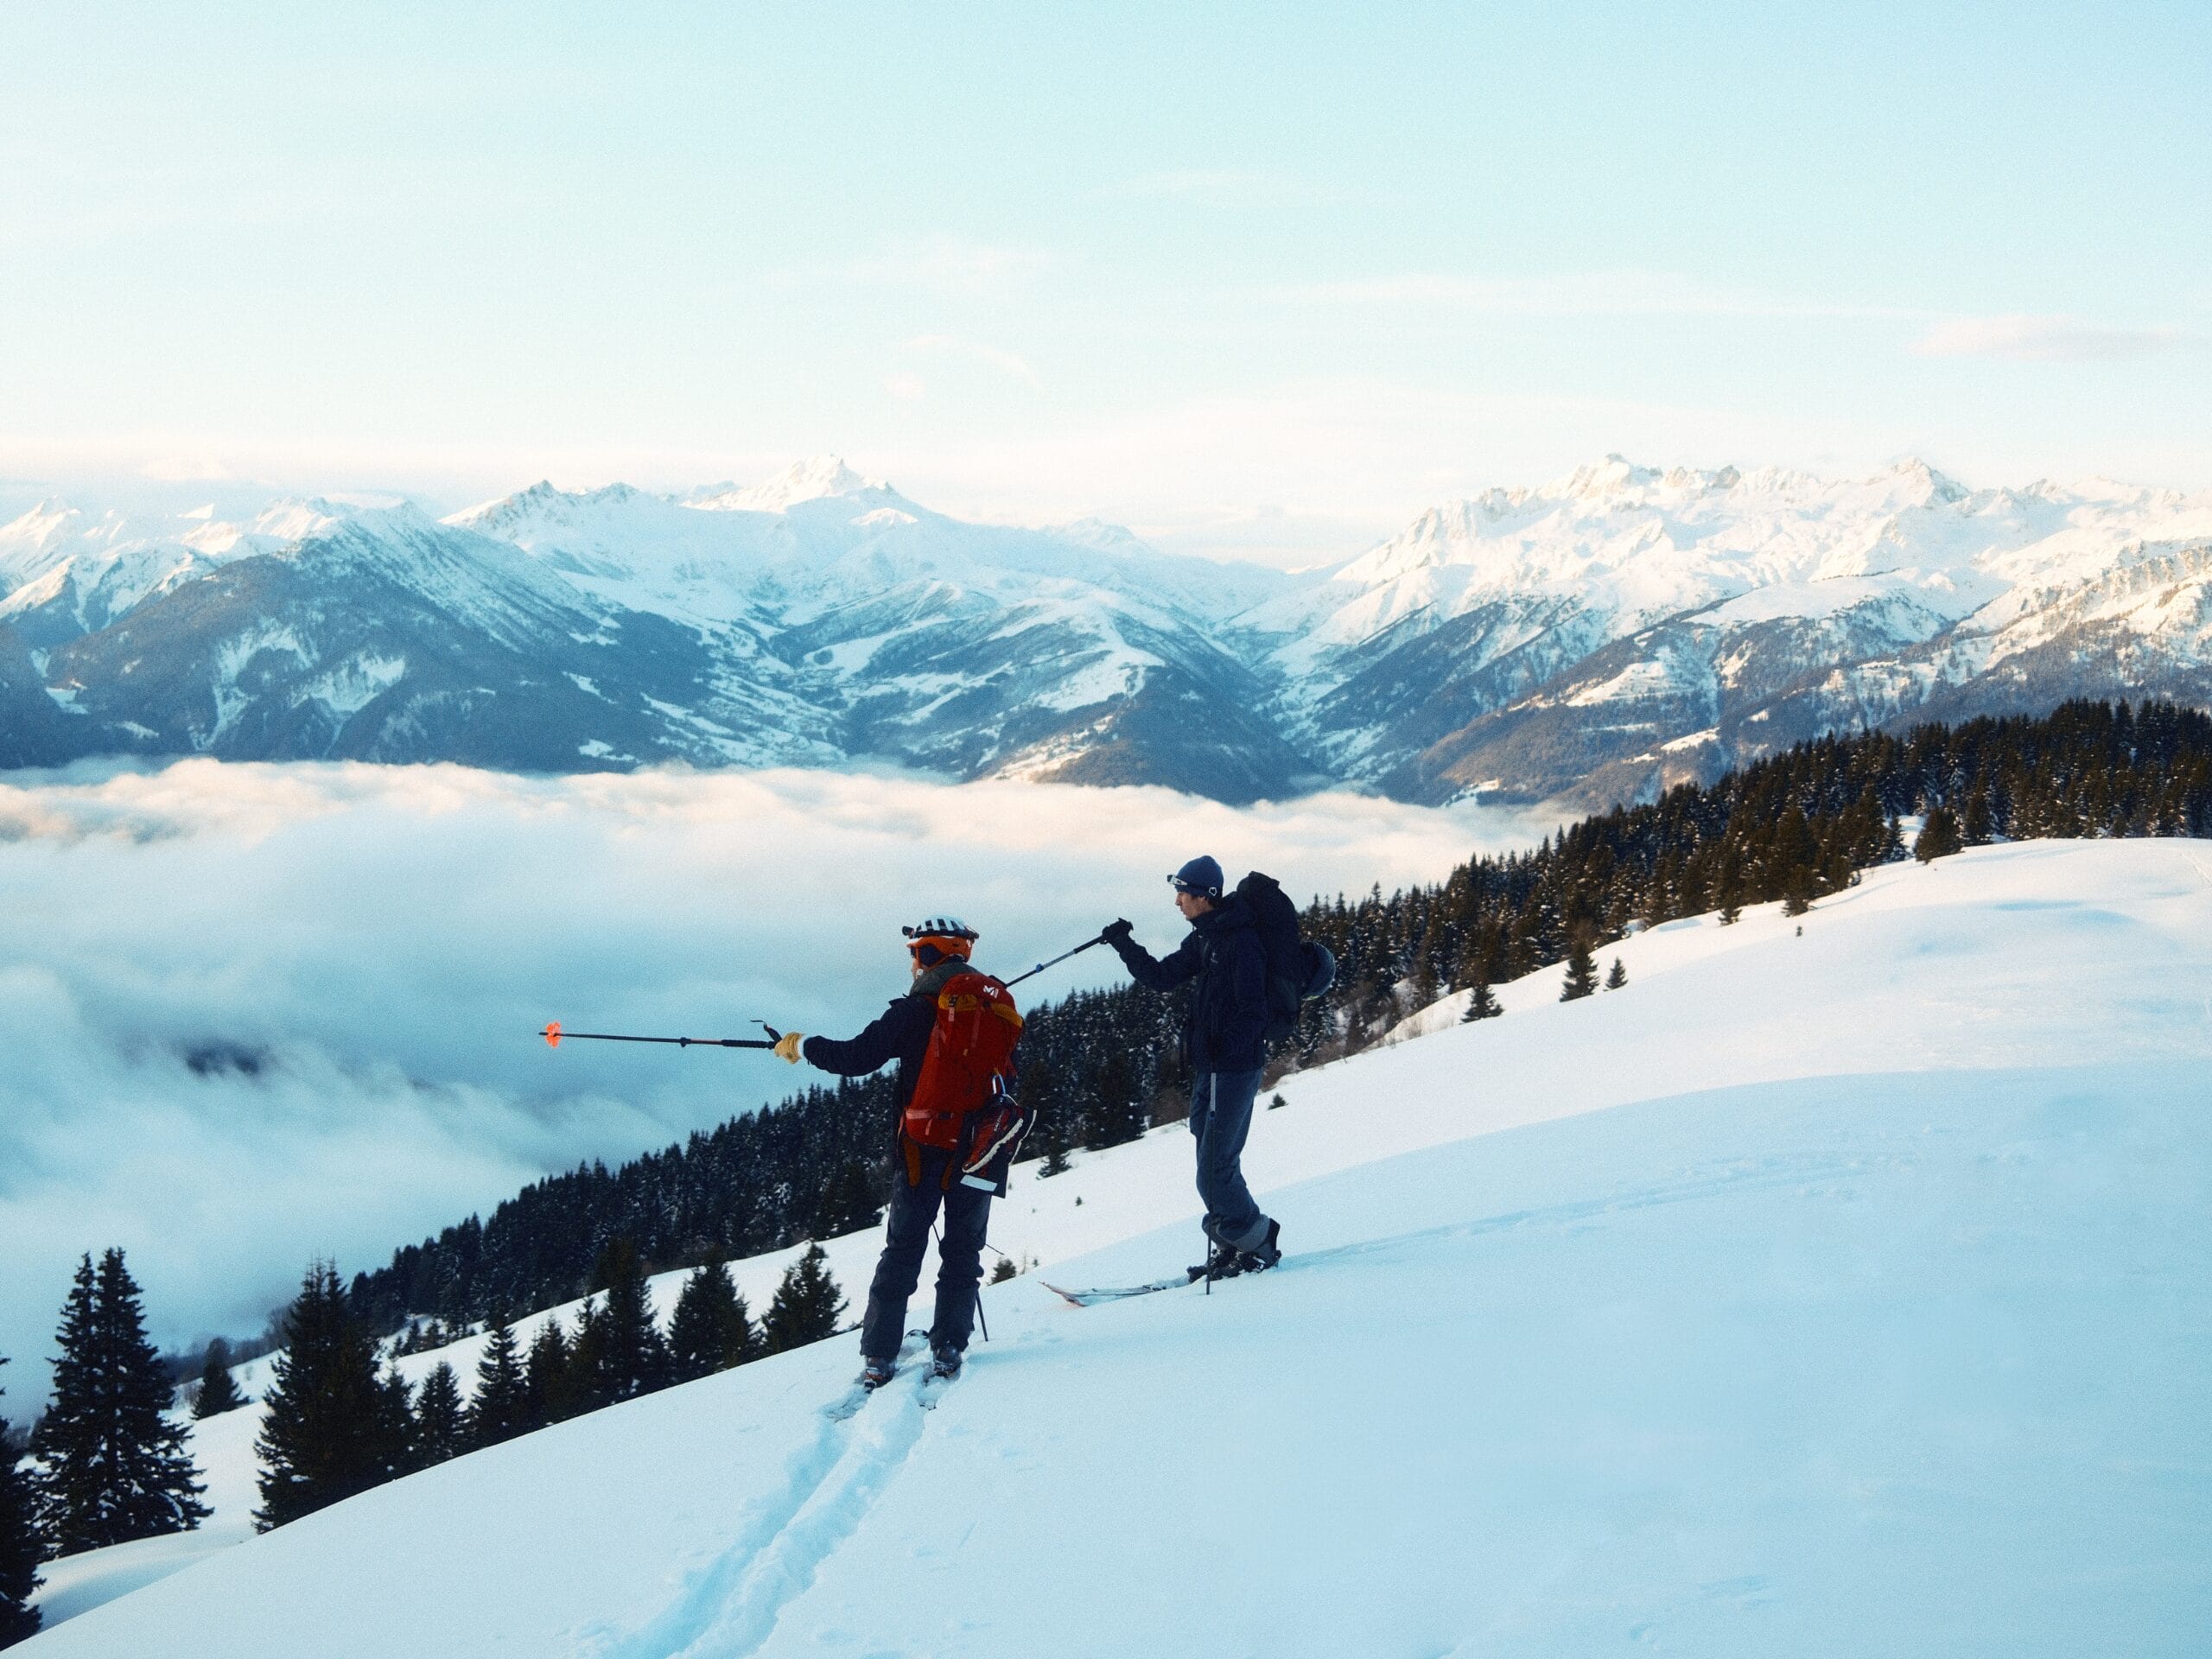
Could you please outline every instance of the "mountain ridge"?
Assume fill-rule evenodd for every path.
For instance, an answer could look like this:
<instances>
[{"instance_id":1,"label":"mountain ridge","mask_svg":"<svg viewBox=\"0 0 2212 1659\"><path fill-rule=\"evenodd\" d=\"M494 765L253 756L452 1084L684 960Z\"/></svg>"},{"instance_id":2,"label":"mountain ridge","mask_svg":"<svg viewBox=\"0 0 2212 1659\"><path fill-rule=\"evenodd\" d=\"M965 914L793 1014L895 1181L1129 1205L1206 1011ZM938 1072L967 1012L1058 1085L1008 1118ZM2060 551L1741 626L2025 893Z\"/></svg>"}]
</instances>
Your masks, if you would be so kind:
<instances>
[{"instance_id":1,"label":"mountain ridge","mask_svg":"<svg viewBox=\"0 0 2212 1659\"><path fill-rule=\"evenodd\" d=\"M410 505L275 496L246 511L138 516L48 499L0 529L0 612L61 720L24 712L22 664L10 668L0 755L202 753L271 759L354 754L562 771L657 764L902 765L957 778L1001 775L1168 785L1238 803L1338 783L1431 803L1471 792L1591 806L1639 798L1822 732L1936 715L2039 709L2074 695L2150 695L2202 702L2212 684L2212 497L2109 483L1973 489L1917 459L1852 480L1778 468L1650 468L1612 454L1547 482L1439 502L1352 560L1298 574L1175 556L1096 519L1036 529L962 522L825 454L757 483L658 495L626 484L564 492L546 480L437 519Z\"/></svg>"}]
</instances>

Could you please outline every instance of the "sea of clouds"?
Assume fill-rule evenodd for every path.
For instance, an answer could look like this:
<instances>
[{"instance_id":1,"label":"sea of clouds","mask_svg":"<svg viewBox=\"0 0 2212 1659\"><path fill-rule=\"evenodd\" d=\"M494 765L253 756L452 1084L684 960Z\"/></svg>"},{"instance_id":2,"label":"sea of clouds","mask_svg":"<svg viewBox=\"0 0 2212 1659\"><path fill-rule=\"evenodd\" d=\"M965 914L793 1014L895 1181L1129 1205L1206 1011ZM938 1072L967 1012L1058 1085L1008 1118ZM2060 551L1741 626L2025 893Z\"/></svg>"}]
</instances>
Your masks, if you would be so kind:
<instances>
[{"instance_id":1,"label":"sea of clouds","mask_svg":"<svg viewBox=\"0 0 2212 1659\"><path fill-rule=\"evenodd\" d=\"M1549 824L1491 809L1427 810L1339 793L1241 810L1167 791L781 772L523 778L447 766L231 765L195 759L157 770L13 773L0 792L0 1354L11 1355L15 1415L40 1389L57 1313L78 1254L120 1244L140 1277L160 1341L257 1332L317 1255L350 1273L552 1171L661 1146L822 1077L761 1053L575 1042L552 1051L534 1034L553 1018L575 1029L707 1036L758 1035L749 1021L849 1035L905 981L901 922L950 912L980 930L979 963L1009 976L1127 915L1156 950L1181 935L1163 874L1195 852L1274 874L1297 896L1438 879L1471 851L1528 844ZM1025 987L1025 1001L1114 978L1119 965L1102 949Z\"/></svg>"}]
</instances>

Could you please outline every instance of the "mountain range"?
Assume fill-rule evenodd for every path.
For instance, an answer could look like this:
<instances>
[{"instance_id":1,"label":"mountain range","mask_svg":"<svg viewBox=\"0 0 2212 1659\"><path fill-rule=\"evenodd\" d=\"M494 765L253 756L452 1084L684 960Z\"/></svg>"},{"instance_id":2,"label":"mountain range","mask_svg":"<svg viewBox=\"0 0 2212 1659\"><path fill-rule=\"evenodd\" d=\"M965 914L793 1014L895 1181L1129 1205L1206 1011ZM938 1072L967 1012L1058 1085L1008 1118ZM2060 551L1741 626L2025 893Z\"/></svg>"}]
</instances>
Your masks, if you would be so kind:
<instances>
[{"instance_id":1,"label":"mountain range","mask_svg":"<svg viewBox=\"0 0 2212 1659\"><path fill-rule=\"evenodd\" d=\"M660 496L624 485L569 493L545 483L439 519L404 501L276 499L152 515L48 499L0 528L0 766L45 766L92 754L455 762L564 772L649 765L850 766L891 764L958 779L1001 774L1090 784L1161 784L1237 804L1344 785L1429 803L1469 795L1600 806L1722 771L1825 731L2043 709L2069 696L2152 696L2212 703L2212 497L2103 482L1972 491L1917 461L1848 482L1781 470L1649 470L1613 456L1550 483L1446 503L1348 563L1298 573L1168 556L1106 523L1027 529L956 520L824 456L765 482Z\"/></svg>"}]
</instances>

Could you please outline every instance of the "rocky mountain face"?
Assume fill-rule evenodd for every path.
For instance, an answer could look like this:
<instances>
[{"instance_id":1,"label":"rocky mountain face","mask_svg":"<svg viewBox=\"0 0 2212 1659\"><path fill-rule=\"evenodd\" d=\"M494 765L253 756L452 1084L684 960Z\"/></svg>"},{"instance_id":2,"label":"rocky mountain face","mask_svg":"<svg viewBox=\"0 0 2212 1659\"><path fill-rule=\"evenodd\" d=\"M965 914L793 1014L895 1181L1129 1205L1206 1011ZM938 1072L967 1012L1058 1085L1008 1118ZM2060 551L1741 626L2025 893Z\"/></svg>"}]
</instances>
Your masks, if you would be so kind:
<instances>
[{"instance_id":1,"label":"rocky mountain face","mask_svg":"<svg viewBox=\"0 0 2212 1659\"><path fill-rule=\"evenodd\" d=\"M2075 694L2212 697L2212 499L2103 485L1971 492L1917 463L1845 484L1780 472L1650 472L1614 458L1549 485L1446 505L1342 568L1297 575L1164 556L1109 524L1029 530L953 520L825 457L763 483L663 498L623 486L573 493L543 484L436 522L408 505L289 501L149 518L46 503L0 528L0 766L41 766L99 753L428 760L556 772L681 761L702 766L902 764L957 778L1011 775L1097 784L1157 783L1239 803L1342 782L1427 802L1469 792L1599 805L1721 770L1819 731L2044 707Z\"/></svg>"}]
</instances>

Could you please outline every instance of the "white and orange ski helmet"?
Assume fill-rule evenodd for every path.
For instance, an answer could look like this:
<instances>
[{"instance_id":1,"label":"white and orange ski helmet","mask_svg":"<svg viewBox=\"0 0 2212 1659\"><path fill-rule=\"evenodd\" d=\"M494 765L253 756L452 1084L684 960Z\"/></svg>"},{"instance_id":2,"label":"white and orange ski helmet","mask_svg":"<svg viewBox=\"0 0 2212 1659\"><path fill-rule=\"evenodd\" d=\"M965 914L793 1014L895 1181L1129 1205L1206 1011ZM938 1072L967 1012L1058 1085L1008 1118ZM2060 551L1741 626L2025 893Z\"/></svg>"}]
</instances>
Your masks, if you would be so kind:
<instances>
[{"instance_id":1,"label":"white and orange ski helmet","mask_svg":"<svg viewBox=\"0 0 2212 1659\"><path fill-rule=\"evenodd\" d=\"M925 968L951 956L968 960L978 934L957 918L947 916L932 916L918 923L900 928L910 950L920 957Z\"/></svg>"}]
</instances>

